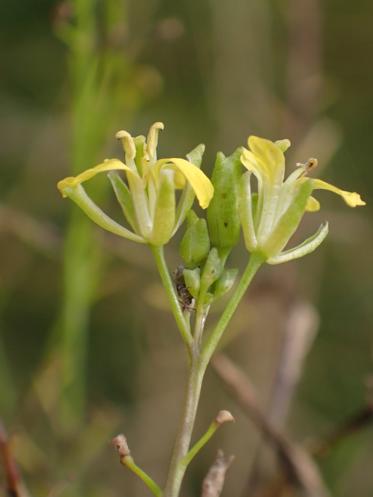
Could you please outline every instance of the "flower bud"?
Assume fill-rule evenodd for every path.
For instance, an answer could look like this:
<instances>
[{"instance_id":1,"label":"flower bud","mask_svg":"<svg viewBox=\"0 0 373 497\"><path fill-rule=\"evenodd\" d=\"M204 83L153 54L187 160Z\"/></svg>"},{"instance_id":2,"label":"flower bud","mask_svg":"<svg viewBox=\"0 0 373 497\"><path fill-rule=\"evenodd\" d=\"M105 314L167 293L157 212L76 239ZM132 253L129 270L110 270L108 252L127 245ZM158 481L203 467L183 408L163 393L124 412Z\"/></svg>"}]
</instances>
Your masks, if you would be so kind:
<instances>
[{"instance_id":1,"label":"flower bud","mask_svg":"<svg viewBox=\"0 0 373 497\"><path fill-rule=\"evenodd\" d=\"M240 157L242 152L240 147L231 156L225 157L223 153L218 153L212 175L212 181L214 188L214 196L207 210L207 217L211 243L220 250L227 251L231 250L238 242L240 231L240 221L238 207L238 199L239 181L241 169Z\"/></svg>"},{"instance_id":2,"label":"flower bud","mask_svg":"<svg viewBox=\"0 0 373 497\"><path fill-rule=\"evenodd\" d=\"M200 268L197 268L193 269L184 269L183 274L185 285L190 294L195 298L199 298L198 297L200 286Z\"/></svg>"},{"instance_id":3,"label":"flower bud","mask_svg":"<svg viewBox=\"0 0 373 497\"><path fill-rule=\"evenodd\" d=\"M187 218L188 224L186 231L181 241L179 249L180 254L186 266L192 268L198 266L208 255L210 247L210 243L206 220L205 219L201 219L192 211L190 211Z\"/></svg>"},{"instance_id":4,"label":"flower bud","mask_svg":"<svg viewBox=\"0 0 373 497\"><path fill-rule=\"evenodd\" d=\"M215 298L219 298L225 295L231 289L235 282L238 273L238 269L228 269L224 270L221 276L217 281L215 285L214 296Z\"/></svg>"},{"instance_id":5,"label":"flower bud","mask_svg":"<svg viewBox=\"0 0 373 497\"><path fill-rule=\"evenodd\" d=\"M210 251L202 272L200 290L200 294L205 294L208 290L218 279L221 275L223 270L223 263L219 255L217 248L213 247Z\"/></svg>"}]
</instances>

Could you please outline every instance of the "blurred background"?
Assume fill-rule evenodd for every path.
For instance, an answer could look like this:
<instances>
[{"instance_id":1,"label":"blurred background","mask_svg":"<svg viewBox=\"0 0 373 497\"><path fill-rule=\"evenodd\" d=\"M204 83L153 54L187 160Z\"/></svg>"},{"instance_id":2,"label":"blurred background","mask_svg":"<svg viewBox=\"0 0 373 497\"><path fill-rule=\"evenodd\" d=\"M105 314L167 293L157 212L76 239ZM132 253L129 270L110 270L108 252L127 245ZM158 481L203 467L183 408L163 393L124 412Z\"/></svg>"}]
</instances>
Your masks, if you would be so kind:
<instances>
[{"instance_id":1,"label":"blurred background","mask_svg":"<svg viewBox=\"0 0 373 497\"><path fill-rule=\"evenodd\" d=\"M372 156L373 106L372 32L373 4L370 0L232 0L108 0L104 1L2 0L0 7L0 163L0 416L10 436L12 451L31 494L49 496L146 496L148 491L119 465L109 439L119 432L125 432L136 461L159 481L163 482L179 416L186 371L183 347L169 313L151 257L146 248L116 238L91 225L70 202L61 200L55 182L122 152L113 135L119 128L143 135L154 120L166 123L159 143L160 156L183 156L201 141L207 145L203 168L211 172L217 149L229 154L252 133L274 139L289 137L294 145L288 155L289 169L315 155L319 160L318 175L346 189L360 192L368 205L363 209L350 210L335 196L320 192L321 212L306 216L297 235L302 240L327 218L331 226L329 237L317 252L297 262L261 270L234 319L223 345L224 359L240 369L255 388L261 416L286 437L286 446L302 451L297 461L321 472L308 485L290 471L276 436L263 439L263 428L247 405L244 409L224 386L224 367L207 373L196 431L201 434L220 408L230 409L238 422L222 428L188 470L183 496L199 496L201 483L219 447L237 456L227 478L224 495L244 497L303 495L343 497L373 495L372 362L373 232L372 221L373 179ZM104 177L94 185L94 194L108 210L116 207ZM231 267L242 267L248 255L241 246L233 253ZM176 239L167 254L171 269L179 262ZM0 469L0 493L6 495L5 475Z\"/></svg>"}]
</instances>

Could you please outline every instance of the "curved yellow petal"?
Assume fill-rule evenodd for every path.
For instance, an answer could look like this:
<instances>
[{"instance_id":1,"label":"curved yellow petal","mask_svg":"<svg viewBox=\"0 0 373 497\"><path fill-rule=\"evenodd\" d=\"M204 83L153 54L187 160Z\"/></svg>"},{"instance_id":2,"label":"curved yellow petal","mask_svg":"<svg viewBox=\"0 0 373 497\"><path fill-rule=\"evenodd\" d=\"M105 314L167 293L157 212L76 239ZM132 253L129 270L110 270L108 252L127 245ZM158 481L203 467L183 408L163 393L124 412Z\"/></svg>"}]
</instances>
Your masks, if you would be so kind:
<instances>
[{"instance_id":1,"label":"curved yellow petal","mask_svg":"<svg viewBox=\"0 0 373 497\"><path fill-rule=\"evenodd\" d=\"M78 175L74 177L67 177L57 183L57 187L60 192L64 198L67 196L65 192L66 188L73 188L90 179L102 172L114 170L130 170L130 168L123 163L117 159L106 159L104 162L92 168L87 169Z\"/></svg>"},{"instance_id":2,"label":"curved yellow petal","mask_svg":"<svg viewBox=\"0 0 373 497\"><path fill-rule=\"evenodd\" d=\"M160 168L165 166L174 168L183 175L194 191L200 205L203 209L207 208L213 196L214 190L212 183L209 179L198 167L186 160L179 158L167 158L157 161L156 166Z\"/></svg>"},{"instance_id":3,"label":"curved yellow petal","mask_svg":"<svg viewBox=\"0 0 373 497\"><path fill-rule=\"evenodd\" d=\"M186 180L185 177L180 171L176 170L175 172L174 170L174 178L175 188L178 189L182 189L184 188L186 184Z\"/></svg>"},{"instance_id":4,"label":"curved yellow petal","mask_svg":"<svg viewBox=\"0 0 373 497\"><path fill-rule=\"evenodd\" d=\"M351 207L363 206L366 205L366 202L362 200L358 193L354 192L345 191L320 179L313 179L312 181L314 189L318 189L327 190L335 193L341 196L347 205Z\"/></svg>"},{"instance_id":5,"label":"curved yellow petal","mask_svg":"<svg viewBox=\"0 0 373 497\"><path fill-rule=\"evenodd\" d=\"M249 171L253 173L256 177L263 178L263 175L266 179L268 176L268 169L257 162L256 157L253 152L249 151L251 150L244 149L241 155L240 159L242 163L246 168Z\"/></svg>"},{"instance_id":6,"label":"curved yellow petal","mask_svg":"<svg viewBox=\"0 0 373 497\"><path fill-rule=\"evenodd\" d=\"M320 204L318 200L311 196L311 197L308 198L306 206L306 211L309 212L316 212L320 210Z\"/></svg>"},{"instance_id":7,"label":"curved yellow petal","mask_svg":"<svg viewBox=\"0 0 373 497\"><path fill-rule=\"evenodd\" d=\"M283 140L279 145L269 140L254 136L250 136L248 140L248 144L255 157L257 162L266 174L271 182L283 181L285 166L285 158L281 147L285 145ZM285 144L290 146L290 142Z\"/></svg>"}]
</instances>

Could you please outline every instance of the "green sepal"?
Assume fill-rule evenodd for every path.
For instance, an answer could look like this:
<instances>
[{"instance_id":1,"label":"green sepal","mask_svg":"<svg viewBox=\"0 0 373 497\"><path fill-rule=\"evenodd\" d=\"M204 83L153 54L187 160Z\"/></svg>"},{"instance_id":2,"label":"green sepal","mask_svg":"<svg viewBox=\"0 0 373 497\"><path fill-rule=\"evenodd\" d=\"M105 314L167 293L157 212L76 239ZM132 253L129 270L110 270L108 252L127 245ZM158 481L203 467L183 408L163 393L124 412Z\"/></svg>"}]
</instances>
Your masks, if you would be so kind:
<instances>
[{"instance_id":1,"label":"green sepal","mask_svg":"<svg viewBox=\"0 0 373 497\"><path fill-rule=\"evenodd\" d=\"M176 222L174 232L175 233L184 221L187 214L190 210L193 204L195 198L195 194L190 184L188 182L182 193L177 207L176 214ZM205 144L200 144L186 155L187 160L199 168L201 167L203 155L205 150Z\"/></svg>"},{"instance_id":2,"label":"green sepal","mask_svg":"<svg viewBox=\"0 0 373 497\"><path fill-rule=\"evenodd\" d=\"M215 284L214 295L215 298L219 298L223 296L230 291L235 282L238 273L238 269L228 269L224 270L222 274Z\"/></svg>"},{"instance_id":3,"label":"green sepal","mask_svg":"<svg viewBox=\"0 0 373 497\"><path fill-rule=\"evenodd\" d=\"M189 228L195 224L199 219L199 218L196 213L192 210L190 210L187 214L186 218L187 228Z\"/></svg>"},{"instance_id":4,"label":"green sepal","mask_svg":"<svg viewBox=\"0 0 373 497\"><path fill-rule=\"evenodd\" d=\"M136 220L134 208L131 194L127 185L122 179L117 172L112 172L108 173L109 182L110 181L116 197L122 209L124 216L128 222L135 231L137 230L136 225Z\"/></svg>"},{"instance_id":5,"label":"green sepal","mask_svg":"<svg viewBox=\"0 0 373 497\"><path fill-rule=\"evenodd\" d=\"M214 196L207 210L207 216L210 238L212 245L220 249L231 249L238 243L240 231L239 204L239 181L241 174L242 165L240 159L243 150L239 148L230 156L226 157L220 151L217 155L211 180L214 187Z\"/></svg>"},{"instance_id":6,"label":"green sepal","mask_svg":"<svg viewBox=\"0 0 373 497\"><path fill-rule=\"evenodd\" d=\"M190 294L195 298L198 298L200 286L200 268L196 268L194 269L184 269L183 274L185 285Z\"/></svg>"},{"instance_id":7,"label":"green sepal","mask_svg":"<svg viewBox=\"0 0 373 497\"><path fill-rule=\"evenodd\" d=\"M196 166L196 167L200 168L205 149L205 145L204 144L200 144L197 146L187 154L186 153L187 160Z\"/></svg>"},{"instance_id":8,"label":"green sepal","mask_svg":"<svg viewBox=\"0 0 373 497\"><path fill-rule=\"evenodd\" d=\"M160 171L160 180L158 193L155 208L155 212L153 222L153 228L150 240L151 245L160 246L166 244L169 240L171 238L175 222L175 191L173 171L165 169Z\"/></svg>"},{"instance_id":9,"label":"green sepal","mask_svg":"<svg viewBox=\"0 0 373 497\"><path fill-rule=\"evenodd\" d=\"M278 222L262 250L264 254L265 252L267 259L280 253L296 230L297 229L306 209L307 201L311 194L313 189L312 183L309 179L305 179L300 185L297 192L294 196L290 205Z\"/></svg>"},{"instance_id":10,"label":"green sepal","mask_svg":"<svg viewBox=\"0 0 373 497\"><path fill-rule=\"evenodd\" d=\"M65 192L68 197L75 202L92 221L102 228L110 232L130 240L142 243L146 243L145 239L122 226L111 218L97 206L87 194L81 184L73 188L68 188Z\"/></svg>"},{"instance_id":11,"label":"green sepal","mask_svg":"<svg viewBox=\"0 0 373 497\"><path fill-rule=\"evenodd\" d=\"M200 295L206 294L209 289L218 279L221 275L224 267L221 259L219 255L218 251L214 246L210 251L203 269L201 279L200 291Z\"/></svg>"},{"instance_id":12,"label":"green sepal","mask_svg":"<svg viewBox=\"0 0 373 497\"><path fill-rule=\"evenodd\" d=\"M192 210L188 215L188 225L179 247L179 252L186 266L192 268L198 266L208 255L210 247L210 243L207 225L205 219L200 219Z\"/></svg>"}]
</instances>

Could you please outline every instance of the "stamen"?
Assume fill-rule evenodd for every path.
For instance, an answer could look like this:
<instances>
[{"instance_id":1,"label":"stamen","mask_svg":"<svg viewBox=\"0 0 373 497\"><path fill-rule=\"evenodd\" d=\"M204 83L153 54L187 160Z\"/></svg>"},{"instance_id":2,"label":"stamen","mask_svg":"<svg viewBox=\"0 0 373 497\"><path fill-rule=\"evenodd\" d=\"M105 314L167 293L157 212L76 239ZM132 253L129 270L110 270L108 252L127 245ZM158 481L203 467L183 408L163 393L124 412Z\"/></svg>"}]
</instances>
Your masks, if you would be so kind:
<instances>
[{"instance_id":1,"label":"stamen","mask_svg":"<svg viewBox=\"0 0 373 497\"><path fill-rule=\"evenodd\" d=\"M159 130L163 130L165 125L161 122L156 122L150 127L147 138L147 143L146 148L148 156L149 161L154 162L157 160L157 152L158 140Z\"/></svg>"},{"instance_id":2,"label":"stamen","mask_svg":"<svg viewBox=\"0 0 373 497\"><path fill-rule=\"evenodd\" d=\"M306 174L318 166L318 160L315 158L309 158L306 163L296 163L296 167L299 167L304 168L304 173Z\"/></svg>"},{"instance_id":3,"label":"stamen","mask_svg":"<svg viewBox=\"0 0 373 497\"><path fill-rule=\"evenodd\" d=\"M116 133L115 137L119 140L121 141L126 158L127 161L129 162L135 158L136 154L136 147L134 141L132 137L128 132L124 130L121 130Z\"/></svg>"}]
</instances>

